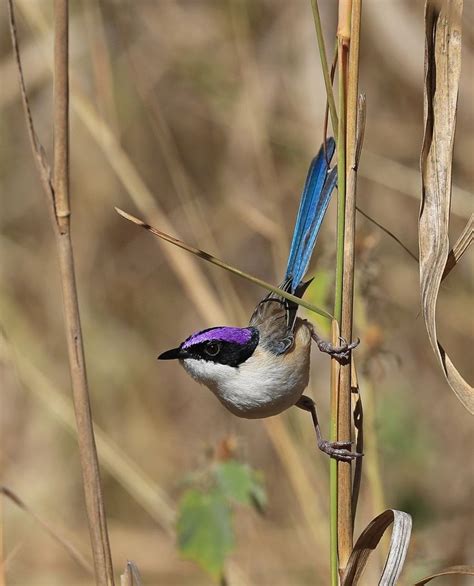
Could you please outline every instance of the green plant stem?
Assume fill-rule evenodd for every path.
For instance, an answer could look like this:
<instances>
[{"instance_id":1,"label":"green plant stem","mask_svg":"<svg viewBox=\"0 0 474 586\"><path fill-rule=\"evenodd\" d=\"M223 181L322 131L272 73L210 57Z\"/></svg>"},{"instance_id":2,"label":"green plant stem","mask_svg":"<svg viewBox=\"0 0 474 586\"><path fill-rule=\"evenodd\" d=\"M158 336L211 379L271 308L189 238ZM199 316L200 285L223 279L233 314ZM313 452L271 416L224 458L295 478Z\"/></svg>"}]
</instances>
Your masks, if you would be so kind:
<instances>
[{"instance_id":1,"label":"green plant stem","mask_svg":"<svg viewBox=\"0 0 474 586\"><path fill-rule=\"evenodd\" d=\"M330 461L330 555L330 568L331 586L338 586L339 581L338 576L338 544L337 521L338 488L337 477L337 461L331 458ZM330 407L330 437L331 441L335 441L337 437L338 405L338 389L339 367L337 361L331 360L331 384ZM339 329L337 322L333 319L332 328L332 340L338 339Z\"/></svg>"},{"instance_id":2,"label":"green plant stem","mask_svg":"<svg viewBox=\"0 0 474 586\"><path fill-rule=\"evenodd\" d=\"M335 135L338 128L338 117L335 102L331 79L330 72L328 65L327 56L320 18L319 8L317 0L311 0L313 14L316 33L322 69L326 90L328 104L331 118L331 123Z\"/></svg>"}]
</instances>

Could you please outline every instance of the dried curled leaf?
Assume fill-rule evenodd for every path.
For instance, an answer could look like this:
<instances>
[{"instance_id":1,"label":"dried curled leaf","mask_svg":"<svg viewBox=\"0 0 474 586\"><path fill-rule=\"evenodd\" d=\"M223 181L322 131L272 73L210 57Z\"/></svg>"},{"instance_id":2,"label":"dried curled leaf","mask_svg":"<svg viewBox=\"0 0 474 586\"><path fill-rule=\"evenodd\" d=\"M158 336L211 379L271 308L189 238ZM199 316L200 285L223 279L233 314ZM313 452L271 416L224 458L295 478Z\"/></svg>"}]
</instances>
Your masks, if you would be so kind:
<instances>
[{"instance_id":1,"label":"dried curled leaf","mask_svg":"<svg viewBox=\"0 0 474 586\"><path fill-rule=\"evenodd\" d=\"M356 586L365 568L370 553L375 550L387 528L393 523L392 533L389 551L381 577L379 581L379 586L388 586L395 585L402 570L410 539L412 523L411 516L401 511L388 509L371 521L361 534L354 547L341 579L341 586Z\"/></svg>"},{"instance_id":2,"label":"dried curled leaf","mask_svg":"<svg viewBox=\"0 0 474 586\"><path fill-rule=\"evenodd\" d=\"M448 260L449 250L449 224L451 197L451 177L457 101L461 63L461 30L462 0L427 0L425 6L425 33L424 138L421 156L422 198L419 221L419 240L420 282L422 310L430 342L449 384L463 405L474 415L474 390L462 377L438 341L436 327L436 306L439 289Z\"/></svg>"}]
</instances>

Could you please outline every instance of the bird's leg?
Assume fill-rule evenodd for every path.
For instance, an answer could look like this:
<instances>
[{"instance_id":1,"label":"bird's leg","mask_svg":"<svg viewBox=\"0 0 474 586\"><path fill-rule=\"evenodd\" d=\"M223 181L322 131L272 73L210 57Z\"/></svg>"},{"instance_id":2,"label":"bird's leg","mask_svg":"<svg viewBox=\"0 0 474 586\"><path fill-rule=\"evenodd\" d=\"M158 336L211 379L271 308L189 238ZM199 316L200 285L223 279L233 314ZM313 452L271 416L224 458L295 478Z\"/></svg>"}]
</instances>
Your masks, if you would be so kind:
<instances>
[{"instance_id":1,"label":"bird's leg","mask_svg":"<svg viewBox=\"0 0 474 586\"><path fill-rule=\"evenodd\" d=\"M316 434L318 448L325 453L336 460L348 462L357 457L360 457L364 454L350 451L350 448L353 442L347 441L338 441L332 442L323 439L318 421L315 403L309 396L302 395L295 405L300 408L311 413L312 418Z\"/></svg>"},{"instance_id":2,"label":"bird's leg","mask_svg":"<svg viewBox=\"0 0 474 586\"><path fill-rule=\"evenodd\" d=\"M357 347L360 342L359 338L355 341L348 344L344 338L340 337L341 344L340 346L336 346L320 337L315 330L313 325L309 322L307 322L312 338L316 343L320 351L328 354L336 358L346 361L349 359L350 351L356 347Z\"/></svg>"}]
</instances>

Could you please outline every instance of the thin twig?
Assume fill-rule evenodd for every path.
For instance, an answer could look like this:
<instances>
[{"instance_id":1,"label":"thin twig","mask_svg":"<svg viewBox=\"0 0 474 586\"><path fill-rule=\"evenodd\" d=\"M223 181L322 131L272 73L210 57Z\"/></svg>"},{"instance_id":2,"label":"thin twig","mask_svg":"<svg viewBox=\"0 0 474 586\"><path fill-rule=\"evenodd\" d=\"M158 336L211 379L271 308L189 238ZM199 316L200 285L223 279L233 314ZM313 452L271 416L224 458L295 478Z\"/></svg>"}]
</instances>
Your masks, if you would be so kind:
<instances>
[{"instance_id":1,"label":"thin twig","mask_svg":"<svg viewBox=\"0 0 474 586\"><path fill-rule=\"evenodd\" d=\"M28 134L34 158L46 197L48 206L54 217L54 191L51 176L51 171L45 155L45 152L39 140L34 127L31 110L29 105L24 78L19 46L13 2L13 0L8 0L9 28L18 76L20 90L20 94L25 117Z\"/></svg>"},{"instance_id":2,"label":"thin twig","mask_svg":"<svg viewBox=\"0 0 474 586\"><path fill-rule=\"evenodd\" d=\"M13 491L9 488L5 486L0 486L0 493L12 502L31 517L34 521L40 525L44 531L50 535L54 540L68 552L72 559L85 570L88 574L93 575L94 573L94 569L89 561L70 541L60 534L51 524L40 517Z\"/></svg>"},{"instance_id":3,"label":"thin twig","mask_svg":"<svg viewBox=\"0 0 474 586\"><path fill-rule=\"evenodd\" d=\"M414 260L418 263L418 258L396 235L368 214L358 206L356 206L356 210L363 216L384 232L405 250L406 253Z\"/></svg>"},{"instance_id":4,"label":"thin twig","mask_svg":"<svg viewBox=\"0 0 474 586\"><path fill-rule=\"evenodd\" d=\"M242 271L230 265L208 253L185 243L184 242L161 231L140 219L116 207L117 213L131 222L143 228L159 238L166 241L195 255L240 277L250 281L270 291L326 318L332 320L333 316L327 312L302 299L249 274Z\"/></svg>"},{"instance_id":5,"label":"thin twig","mask_svg":"<svg viewBox=\"0 0 474 586\"><path fill-rule=\"evenodd\" d=\"M93 430L75 276L72 243L70 233L69 182L69 104L68 71L68 0L55 0L54 9L55 36L54 63L54 188L46 158L34 128L23 76L12 0L8 0L11 36L19 76L21 95L32 149L49 206L54 215L54 225L58 249L59 267L62 287L65 324L73 396L77 426L77 433L85 499L97 585L102 586L114 586L111 556L101 487L97 454Z\"/></svg>"}]
</instances>

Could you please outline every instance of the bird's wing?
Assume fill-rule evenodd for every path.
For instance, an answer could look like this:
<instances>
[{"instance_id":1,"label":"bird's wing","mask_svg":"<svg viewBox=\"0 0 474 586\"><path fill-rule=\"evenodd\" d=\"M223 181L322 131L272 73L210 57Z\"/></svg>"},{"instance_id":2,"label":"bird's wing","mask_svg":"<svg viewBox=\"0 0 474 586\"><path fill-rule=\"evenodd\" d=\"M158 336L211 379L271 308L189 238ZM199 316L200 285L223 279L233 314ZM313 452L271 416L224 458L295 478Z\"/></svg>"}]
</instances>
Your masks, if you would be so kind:
<instances>
[{"instance_id":1,"label":"bird's wing","mask_svg":"<svg viewBox=\"0 0 474 586\"><path fill-rule=\"evenodd\" d=\"M257 306L250 320L250 325L258 329L260 338L259 343L268 350L277 355L282 354L288 350L293 344L294 339L291 325L289 323L289 315L288 302L280 297L270 294L261 301Z\"/></svg>"},{"instance_id":2,"label":"bird's wing","mask_svg":"<svg viewBox=\"0 0 474 586\"><path fill-rule=\"evenodd\" d=\"M273 353L278 354L284 353L292 347L294 339L293 331L298 307L297 304L279 296L274 293L269 293L257 306L250 320L250 326L257 327L260 335L260 343ZM302 297L306 289L313 279L301 284L295 292L295 296ZM291 285L291 281L287 279L279 286L283 290L288 291Z\"/></svg>"}]
</instances>

